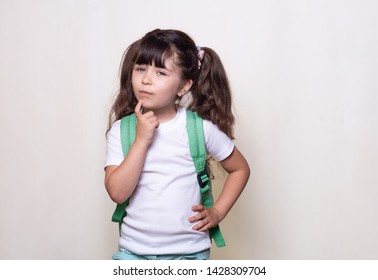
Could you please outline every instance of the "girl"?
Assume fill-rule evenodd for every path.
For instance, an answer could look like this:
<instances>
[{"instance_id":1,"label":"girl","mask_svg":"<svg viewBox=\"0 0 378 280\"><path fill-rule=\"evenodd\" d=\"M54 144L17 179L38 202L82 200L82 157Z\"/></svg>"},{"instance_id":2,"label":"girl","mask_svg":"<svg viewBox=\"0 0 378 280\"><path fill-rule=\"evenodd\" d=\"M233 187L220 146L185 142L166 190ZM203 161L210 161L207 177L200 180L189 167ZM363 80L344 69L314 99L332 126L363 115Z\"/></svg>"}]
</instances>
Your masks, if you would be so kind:
<instances>
[{"instance_id":1,"label":"girl","mask_svg":"<svg viewBox=\"0 0 378 280\"><path fill-rule=\"evenodd\" d=\"M249 177L249 167L244 157L232 142L234 117L231 111L231 94L226 73L218 56L211 48L198 48L189 36L179 30L154 30L130 45L124 55L120 75L120 89L110 113L105 173L105 187L113 201L120 204L129 198L126 216L123 220L119 245L119 252L113 255L113 259L209 259L211 241L207 231L221 222L234 204L245 186ZM204 130L207 153L221 164L228 174L222 193L210 209L200 204L200 193L196 173L189 150L185 109L180 105L180 101L190 90L191 102L188 107L204 119ZM124 159L120 139L120 118L133 113L137 116L136 139Z\"/></svg>"}]
</instances>

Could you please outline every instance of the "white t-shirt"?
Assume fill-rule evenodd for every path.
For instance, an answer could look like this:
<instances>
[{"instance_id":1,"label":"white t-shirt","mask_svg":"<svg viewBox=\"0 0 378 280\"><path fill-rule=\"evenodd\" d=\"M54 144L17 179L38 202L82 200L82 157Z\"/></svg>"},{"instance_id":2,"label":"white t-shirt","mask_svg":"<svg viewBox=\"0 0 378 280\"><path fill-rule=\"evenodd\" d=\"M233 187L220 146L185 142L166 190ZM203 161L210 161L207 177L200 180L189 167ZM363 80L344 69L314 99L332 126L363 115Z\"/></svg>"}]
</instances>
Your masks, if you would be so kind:
<instances>
[{"instance_id":1,"label":"white t-shirt","mask_svg":"<svg viewBox=\"0 0 378 280\"><path fill-rule=\"evenodd\" d=\"M184 108L179 108L177 114L172 120L160 124L155 133L153 142L149 148L139 182L130 198L126 216L123 221L119 243L119 248L128 250L141 255L182 254L195 253L210 248L211 244L208 233L196 231L191 229L194 225L187 220L196 213L192 211L191 207L200 203L200 194L196 173L189 148L189 143L186 126L186 112ZM211 122L204 120L204 132L207 151L215 160L220 161L228 157L234 149L234 143ZM124 159L120 139L120 120L114 123L108 135L106 162L105 166L114 165L120 165Z\"/></svg>"}]
</instances>

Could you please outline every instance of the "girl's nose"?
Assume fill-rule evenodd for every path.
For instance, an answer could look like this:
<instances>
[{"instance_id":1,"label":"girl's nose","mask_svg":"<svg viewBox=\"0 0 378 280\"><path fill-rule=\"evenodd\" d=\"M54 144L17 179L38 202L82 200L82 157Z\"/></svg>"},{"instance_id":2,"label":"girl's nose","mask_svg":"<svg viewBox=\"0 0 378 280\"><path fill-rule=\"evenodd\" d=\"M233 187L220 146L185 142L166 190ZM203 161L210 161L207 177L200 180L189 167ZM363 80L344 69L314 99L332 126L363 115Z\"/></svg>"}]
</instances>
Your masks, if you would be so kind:
<instances>
[{"instance_id":1,"label":"girl's nose","mask_svg":"<svg viewBox=\"0 0 378 280\"><path fill-rule=\"evenodd\" d=\"M143 77L142 82L142 83L148 85L146 84L151 84L151 80L150 75L146 72Z\"/></svg>"}]
</instances>

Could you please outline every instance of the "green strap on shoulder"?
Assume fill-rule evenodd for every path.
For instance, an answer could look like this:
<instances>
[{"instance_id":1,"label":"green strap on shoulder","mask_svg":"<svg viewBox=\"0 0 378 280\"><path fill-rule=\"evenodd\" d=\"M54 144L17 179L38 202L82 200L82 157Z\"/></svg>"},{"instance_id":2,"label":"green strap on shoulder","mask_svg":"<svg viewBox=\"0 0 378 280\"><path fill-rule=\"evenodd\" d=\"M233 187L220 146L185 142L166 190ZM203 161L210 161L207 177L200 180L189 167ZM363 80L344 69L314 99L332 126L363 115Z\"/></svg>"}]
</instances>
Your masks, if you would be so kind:
<instances>
[{"instance_id":1,"label":"green strap on shoulder","mask_svg":"<svg viewBox=\"0 0 378 280\"><path fill-rule=\"evenodd\" d=\"M203 126L203 120L199 117L197 113L187 110L187 129L188 133L190 150L191 154L194 164L197 175L197 177L200 188L202 204L206 207L211 208L214 202L212 194L211 183L208 172L206 160L207 156ZM217 247L222 247L226 245L218 224L216 227L210 229L209 232L210 236L214 241Z\"/></svg>"},{"instance_id":2,"label":"green strap on shoulder","mask_svg":"<svg viewBox=\"0 0 378 280\"><path fill-rule=\"evenodd\" d=\"M206 162L207 153L206 150L203 128L203 120L194 112L188 110L186 111L187 121L187 131L188 133L190 150L195 168L200 189L202 204L206 207L211 208L214 202L212 197L211 182L208 174ZM136 134L136 118L135 113L121 118L120 131L123 155L126 156L132 144L135 140ZM112 221L119 223L120 228L124 218L127 214L125 210L129 202L128 198L123 204L118 204L112 216ZM219 225L210 229L209 232L210 236L218 247L222 247L226 245L220 230Z\"/></svg>"}]
</instances>

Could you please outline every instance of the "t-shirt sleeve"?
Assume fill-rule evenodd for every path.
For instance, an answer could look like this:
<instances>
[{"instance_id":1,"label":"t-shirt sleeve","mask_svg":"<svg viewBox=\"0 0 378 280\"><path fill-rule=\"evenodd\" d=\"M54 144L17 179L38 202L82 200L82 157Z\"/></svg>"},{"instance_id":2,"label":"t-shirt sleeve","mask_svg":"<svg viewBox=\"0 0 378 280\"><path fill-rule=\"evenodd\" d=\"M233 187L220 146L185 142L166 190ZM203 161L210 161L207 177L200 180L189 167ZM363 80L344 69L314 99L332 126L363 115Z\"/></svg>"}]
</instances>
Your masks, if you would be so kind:
<instances>
[{"instance_id":1,"label":"t-shirt sleeve","mask_svg":"<svg viewBox=\"0 0 378 280\"><path fill-rule=\"evenodd\" d=\"M106 155L105 162L105 167L111 165L117 165L117 166L121 164L124 158L123 156L121 143L120 138L120 120L114 123L111 128L108 134L107 145Z\"/></svg>"},{"instance_id":2,"label":"t-shirt sleeve","mask_svg":"<svg viewBox=\"0 0 378 280\"><path fill-rule=\"evenodd\" d=\"M234 148L234 144L232 140L213 123L207 120L204 120L203 124L205 137L206 147L208 153L217 161L221 161L227 158L232 152Z\"/></svg>"}]
</instances>

